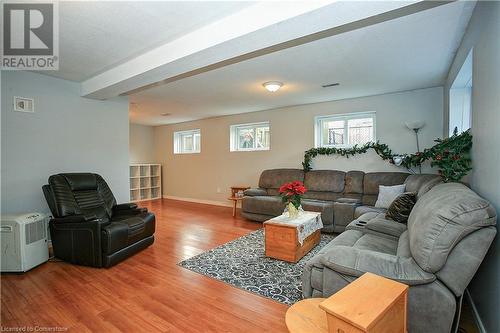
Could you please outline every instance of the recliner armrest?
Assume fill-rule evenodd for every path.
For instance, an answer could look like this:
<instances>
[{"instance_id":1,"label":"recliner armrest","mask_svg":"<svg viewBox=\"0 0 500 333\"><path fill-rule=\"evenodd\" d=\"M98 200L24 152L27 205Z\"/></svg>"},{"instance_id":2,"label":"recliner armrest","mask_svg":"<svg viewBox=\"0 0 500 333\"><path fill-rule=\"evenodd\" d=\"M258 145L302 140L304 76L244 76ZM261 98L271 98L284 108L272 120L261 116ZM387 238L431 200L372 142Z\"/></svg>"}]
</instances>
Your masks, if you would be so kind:
<instances>
[{"instance_id":1,"label":"recliner armrest","mask_svg":"<svg viewBox=\"0 0 500 333\"><path fill-rule=\"evenodd\" d=\"M96 215L68 215L70 216L53 218L54 223L82 223L93 222L93 221L97 222L101 222L103 220L98 218L97 219Z\"/></svg>"},{"instance_id":2,"label":"recliner armrest","mask_svg":"<svg viewBox=\"0 0 500 333\"><path fill-rule=\"evenodd\" d=\"M367 222L365 226L366 229L385 234L393 236L399 238L403 232L407 230L407 228L405 224L394 221L390 221L379 218L375 218Z\"/></svg>"},{"instance_id":3,"label":"recliner armrest","mask_svg":"<svg viewBox=\"0 0 500 333\"><path fill-rule=\"evenodd\" d=\"M323 254L320 259L321 264L341 274L358 277L367 272L369 272L410 285L419 285L431 283L436 279L435 275L425 271L420 268L413 258L409 257L400 257L393 255L372 251L362 250L346 246L334 246L329 249L328 253Z\"/></svg>"},{"instance_id":4,"label":"recliner armrest","mask_svg":"<svg viewBox=\"0 0 500 333\"><path fill-rule=\"evenodd\" d=\"M127 210L132 209L136 209L138 207L137 204L133 203L124 203L122 204L118 204L114 206L113 207L113 211Z\"/></svg>"},{"instance_id":5,"label":"recliner armrest","mask_svg":"<svg viewBox=\"0 0 500 333\"><path fill-rule=\"evenodd\" d=\"M143 214L148 212L148 209L144 207L138 208L137 204L133 203L126 203L124 204L120 204L116 205L113 207L112 216L135 215Z\"/></svg>"},{"instance_id":6,"label":"recliner armrest","mask_svg":"<svg viewBox=\"0 0 500 333\"><path fill-rule=\"evenodd\" d=\"M263 196L267 195L267 191L265 189L259 188L251 188L253 189L248 189L244 191L244 195L247 196Z\"/></svg>"}]
</instances>

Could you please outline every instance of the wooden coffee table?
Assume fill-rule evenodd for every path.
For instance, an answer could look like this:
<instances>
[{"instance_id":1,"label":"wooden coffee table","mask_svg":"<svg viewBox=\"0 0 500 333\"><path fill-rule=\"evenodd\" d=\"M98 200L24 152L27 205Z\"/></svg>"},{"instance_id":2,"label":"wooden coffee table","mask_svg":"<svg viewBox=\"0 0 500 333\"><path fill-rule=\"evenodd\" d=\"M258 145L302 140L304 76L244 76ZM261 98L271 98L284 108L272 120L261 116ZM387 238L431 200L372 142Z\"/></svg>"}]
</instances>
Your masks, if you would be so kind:
<instances>
[{"instance_id":1,"label":"wooden coffee table","mask_svg":"<svg viewBox=\"0 0 500 333\"><path fill-rule=\"evenodd\" d=\"M293 220L288 220L280 216L264 222L265 240L265 256L293 263L298 261L320 242L321 230L316 230L305 238L301 244L298 229L302 226L306 223L317 223L317 218L322 227L321 218L321 213L311 212L303 212L308 217L302 216L304 224Z\"/></svg>"}]
</instances>

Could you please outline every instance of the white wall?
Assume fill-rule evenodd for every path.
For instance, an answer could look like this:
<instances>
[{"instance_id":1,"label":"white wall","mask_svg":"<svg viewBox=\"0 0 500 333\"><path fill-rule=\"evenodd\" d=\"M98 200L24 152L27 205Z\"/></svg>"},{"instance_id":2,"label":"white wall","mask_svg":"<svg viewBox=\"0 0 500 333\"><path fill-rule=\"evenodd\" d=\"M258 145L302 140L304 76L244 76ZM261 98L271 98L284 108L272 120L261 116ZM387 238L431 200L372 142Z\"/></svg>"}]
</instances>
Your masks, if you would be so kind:
<instances>
[{"instance_id":1,"label":"white wall","mask_svg":"<svg viewBox=\"0 0 500 333\"><path fill-rule=\"evenodd\" d=\"M130 163L154 163L156 160L154 146L154 127L136 124L130 124L129 133L129 145Z\"/></svg>"},{"instance_id":2,"label":"white wall","mask_svg":"<svg viewBox=\"0 0 500 333\"><path fill-rule=\"evenodd\" d=\"M58 79L39 74L19 71L3 71L2 75L1 134L1 169L2 213L12 213L38 211L43 212L49 211L41 190L50 175L62 172L97 172L105 178L119 202L129 201L128 178L128 99L123 97L105 101L99 101L80 97L79 84L72 82ZM35 98L35 113L13 112L13 96Z\"/></svg>"},{"instance_id":3,"label":"white wall","mask_svg":"<svg viewBox=\"0 0 500 333\"><path fill-rule=\"evenodd\" d=\"M290 107L272 110L214 118L171 125L155 127L155 146L157 160L163 164L163 195L216 202L226 202L230 186L239 184L255 186L262 170L272 168L301 168L304 151L314 146L314 116L321 115L373 111L377 112L377 138L399 153L416 152L415 134L404 126L405 121L423 120L427 124L421 131L421 149L433 145L433 140L442 135L443 90L440 87L383 95ZM229 126L233 124L245 123L270 120L271 134L271 150L254 152L229 152ZM354 158L330 157L320 157L314 160L314 169L360 170L369 171L404 170L391 165L372 152ZM201 128L201 154L173 155L173 131Z\"/></svg>"},{"instance_id":4,"label":"white wall","mask_svg":"<svg viewBox=\"0 0 500 333\"><path fill-rule=\"evenodd\" d=\"M472 150L473 169L470 179L472 189L492 202L500 214L500 132L498 128L500 121L500 2L486 2L480 1L477 5L449 74L445 91L450 87L471 48L473 48L472 122L473 145ZM469 289L482 323L486 332L500 332L500 316L498 315L500 306L500 258L498 254L500 249L500 243L498 234L486 258L472 282ZM449 111L445 108L445 120ZM446 105L449 97L445 93Z\"/></svg>"}]
</instances>

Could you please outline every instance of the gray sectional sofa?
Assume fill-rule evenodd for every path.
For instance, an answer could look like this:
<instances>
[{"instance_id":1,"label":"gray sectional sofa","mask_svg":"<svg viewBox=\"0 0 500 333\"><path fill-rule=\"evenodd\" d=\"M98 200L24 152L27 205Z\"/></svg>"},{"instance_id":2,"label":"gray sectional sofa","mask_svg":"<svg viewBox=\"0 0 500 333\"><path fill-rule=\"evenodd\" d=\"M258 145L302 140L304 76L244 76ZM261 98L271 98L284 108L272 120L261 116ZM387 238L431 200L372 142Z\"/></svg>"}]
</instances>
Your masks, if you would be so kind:
<instances>
[{"instance_id":1,"label":"gray sectional sofa","mask_svg":"<svg viewBox=\"0 0 500 333\"><path fill-rule=\"evenodd\" d=\"M303 275L303 297L327 297L333 294L366 272L370 272L402 282L410 286L408 307L409 319L409 332L414 333L425 332L442 333L456 331L462 297L465 289L477 270L488 250L496 234L496 212L490 204L464 185L456 183L437 184L427 192L424 187L420 186L420 196L409 217L407 225L385 219L385 214L372 211L360 215L347 226L346 230L335 238L306 263Z\"/></svg>"},{"instance_id":2,"label":"gray sectional sofa","mask_svg":"<svg viewBox=\"0 0 500 333\"><path fill-rule=\"evenodd\" d=\"M407 191L417 192L421 195L437 184L441 182L441 178L436 175L427 174L421 175L411 175L407 173L393 172L379 172L365 173L361 171L316 170L305 172L300 169L272 169L263 171L259 180L259 188L246 190L242 203L242 216L255 221L264 221L283 213L284 206L279 195L279 187L285 183L297 180L303 181L308 190L305 194L302 202L303 210L321 212L324 226L323 231L330 232L342 232L351 221L367 212L382 212L386 210L374 207L378 195L379 185L395 185L406 183Z\"/></svg>"}]
</instances>

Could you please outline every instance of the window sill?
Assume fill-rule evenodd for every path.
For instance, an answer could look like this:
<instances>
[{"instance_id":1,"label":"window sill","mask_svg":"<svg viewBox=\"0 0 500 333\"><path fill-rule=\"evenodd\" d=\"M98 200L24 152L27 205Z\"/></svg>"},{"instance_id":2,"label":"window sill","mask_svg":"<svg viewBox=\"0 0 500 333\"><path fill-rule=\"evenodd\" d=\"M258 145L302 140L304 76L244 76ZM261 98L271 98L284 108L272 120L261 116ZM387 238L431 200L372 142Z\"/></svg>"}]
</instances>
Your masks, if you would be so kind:
<instances>
[{"instance_id":1,"label":"window sill","mask_svg":"<svg viewBox=\"0 0 500 333\"><path fill-rule=\"evenodd\" d=\"M233 149L230 149L230 152L254 152L265 151L269 151L272 149L268 148L263 148L261 149L235 149L237 150Z\"/></svg>"}]
</instances>

